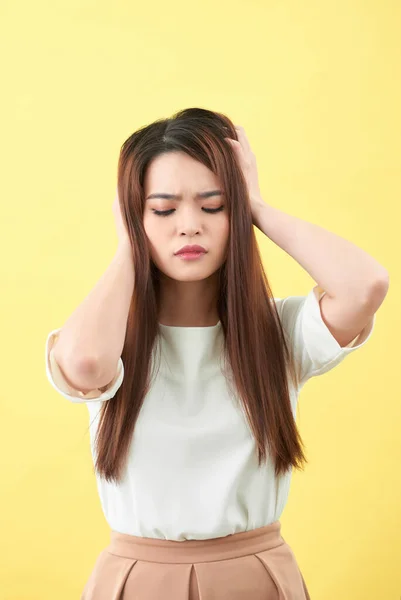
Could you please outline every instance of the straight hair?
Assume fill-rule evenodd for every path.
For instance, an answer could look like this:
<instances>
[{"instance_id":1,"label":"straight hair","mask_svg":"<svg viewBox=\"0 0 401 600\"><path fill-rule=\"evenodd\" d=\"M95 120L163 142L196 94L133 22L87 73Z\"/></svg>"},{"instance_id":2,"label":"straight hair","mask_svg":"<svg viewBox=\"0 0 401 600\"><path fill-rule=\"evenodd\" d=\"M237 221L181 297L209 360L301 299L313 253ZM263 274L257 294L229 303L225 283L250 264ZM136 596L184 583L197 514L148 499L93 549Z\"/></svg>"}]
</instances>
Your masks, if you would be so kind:
<instances>
[{"instance_id":1,"label":"straight hair","mask_svg":"<svg viewBox=\"0 0 401 600\"><path fill-rule=\"evenodd\" d=\"M135 131L122 145L119 158L117 184L122 217L129 235L134 263L134 290L129 310L125 340L121 357L124 365L124 379L114 397L102 404L95 439L95 469L105 480L117 482L121 479L137 419L153 377L152 360L159 333L160 285L160 272L152 260L143 221L145 203L144 180L147 167L155 157L168 152L184 152L210 169L218 178L225 195L229 219L229 238L226 259L219 271L218 312L224 335L224 357L228 383L239 397L254 438L259 468L270 457L275 467L275 476L281 476L292 467L301 468L306 461L291 405L289 383L298 387L299 375L291 347L287 341L261 259L254 231L247 185L233 150L224 137L238 139L234 124L223 114L200 108L187 108L176 113L170 118L160 119Z\"/></svg>"}]
</instances>

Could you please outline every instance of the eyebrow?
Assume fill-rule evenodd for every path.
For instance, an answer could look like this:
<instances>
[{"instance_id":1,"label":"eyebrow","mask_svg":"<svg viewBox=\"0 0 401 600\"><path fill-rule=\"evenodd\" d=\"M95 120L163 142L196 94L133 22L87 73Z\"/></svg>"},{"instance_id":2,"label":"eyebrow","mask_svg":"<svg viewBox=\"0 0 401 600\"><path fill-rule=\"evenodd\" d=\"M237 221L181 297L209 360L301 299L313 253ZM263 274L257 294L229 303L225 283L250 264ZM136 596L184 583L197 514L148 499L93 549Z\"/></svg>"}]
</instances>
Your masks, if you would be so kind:
<instances>
[{"instance_id":1,"label":"eyebrow","mask_svg":"<svg viewBox=\"0 0 401 600\"><path fill-rule=\"evenodd\" d=\"M153 193L148 195L146 199L158 198L165 199L182 200L182 195L171 194L165 193ZM194 196L199 199L207 198L224 194L221 190L213 190L208 192L198 193Z\"/></svg>"}]
</instances>

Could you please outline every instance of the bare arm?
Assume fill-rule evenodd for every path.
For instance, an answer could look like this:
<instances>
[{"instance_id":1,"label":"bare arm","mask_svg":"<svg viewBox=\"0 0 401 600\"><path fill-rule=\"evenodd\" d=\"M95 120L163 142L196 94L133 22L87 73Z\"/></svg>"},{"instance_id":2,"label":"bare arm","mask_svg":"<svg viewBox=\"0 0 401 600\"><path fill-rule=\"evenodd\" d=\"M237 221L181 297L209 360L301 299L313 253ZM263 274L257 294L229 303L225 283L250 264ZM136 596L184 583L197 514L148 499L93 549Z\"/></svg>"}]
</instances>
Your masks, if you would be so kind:
<instances>
[{"instance_id":1,"label":"bare arm","mask_svg":"<svg viewBox=\"0 0 401 600\"><path fill-rule=\"evenodd\" d=\"M128 240L123 239L119 244L115 256L107 269L95 286L81 304L75 309L62 328L53 350L55 359L66 379L74 387L84 392L104 386L112 380L116 372L118 361L122 353L126 332L127 320L134 287L134 274L132 248Z\"/></svg>"}]
</instances>

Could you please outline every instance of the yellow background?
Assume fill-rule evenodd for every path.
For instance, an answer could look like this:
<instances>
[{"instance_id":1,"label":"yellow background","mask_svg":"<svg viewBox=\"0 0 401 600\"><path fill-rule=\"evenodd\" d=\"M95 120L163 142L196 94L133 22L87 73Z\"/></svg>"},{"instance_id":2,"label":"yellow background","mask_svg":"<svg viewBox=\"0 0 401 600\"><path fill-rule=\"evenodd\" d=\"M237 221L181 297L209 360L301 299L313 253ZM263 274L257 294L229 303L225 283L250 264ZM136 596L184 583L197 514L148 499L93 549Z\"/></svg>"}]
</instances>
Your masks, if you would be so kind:
<instances>
[{"instance_id":1,"label":"yellow background","mask_svg":"<svg viewBox=\"0 0 401 600\"><path fill-rule=\"evenodd\" d=\"M119 146L136 128L185 107L198 106L223 112L245 128L257 158L263 198L275 206L336 232L371 253L390 273L390 291L378 314L376 327L369 344L328 374L310 381L300 394L298 422L309 459L305 472L294 472L288 503L281 518L283 536L293 549L313 600L398 600L401 594L400 393L400 340L401 44L401 4L397 1L219 1L155 3L70 1L4 2L0 4L1 96L1 325L1 490L0 599L5 600L77 600L100 552L109 542L109 529L101 510L90 455L87 407L71 404L53 390L45 376L44 350L47 333L62 324L93 287L112 259L117 242L112 211ZM274 296L307 294L315 282L287 253L256 229Z\"/></svg>"}]
</instances>

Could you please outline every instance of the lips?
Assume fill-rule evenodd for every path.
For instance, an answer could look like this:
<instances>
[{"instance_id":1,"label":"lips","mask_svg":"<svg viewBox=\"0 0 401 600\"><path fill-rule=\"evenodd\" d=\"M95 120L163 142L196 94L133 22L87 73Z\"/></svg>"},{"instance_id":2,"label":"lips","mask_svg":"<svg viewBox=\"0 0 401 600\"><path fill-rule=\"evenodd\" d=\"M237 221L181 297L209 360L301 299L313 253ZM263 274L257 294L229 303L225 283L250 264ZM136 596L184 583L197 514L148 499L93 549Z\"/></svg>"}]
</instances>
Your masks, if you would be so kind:
<instances>
[{"instance_id":1,"label":"lips","mask_svg":"<svg viewBox=\"0 0 401 600\"><path fill-rule=\"evenodd\" d=\"M193 254L201 253L205 253L206 249L203 247L199 245L186 245L180 249L175 253L176 255L183 254L188 254L195 253Z\"/></svg>"}]
</instances>

